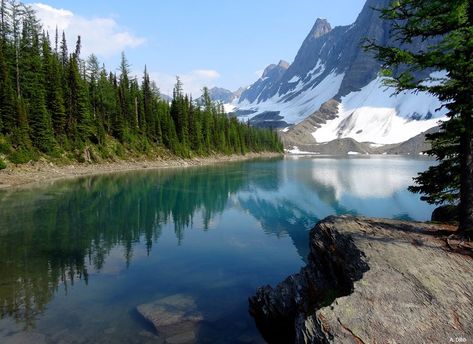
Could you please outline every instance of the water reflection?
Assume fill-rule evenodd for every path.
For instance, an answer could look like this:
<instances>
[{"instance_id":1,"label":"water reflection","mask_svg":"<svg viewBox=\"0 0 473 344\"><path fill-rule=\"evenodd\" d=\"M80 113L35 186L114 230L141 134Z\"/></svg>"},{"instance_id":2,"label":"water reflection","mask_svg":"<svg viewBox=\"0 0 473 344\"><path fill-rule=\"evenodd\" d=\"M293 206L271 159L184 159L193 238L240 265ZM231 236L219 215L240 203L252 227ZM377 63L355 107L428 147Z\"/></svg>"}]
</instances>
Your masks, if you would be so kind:
<instances>
[{"instance_id":1,"label":"water reflection","mask_svg":"<svg viewBox=\"0 0 473 344\"><path fill-rule=\"evenodd\" d=\"M237 211L242 211L256 221L267 237L290 238L300 257L304 260L308 253L307 232L319 219L332 214L348 213L375 216L411 218L421 220L428 218L431 208L419 202L417 197L405 191L415 173L424 169L431 162L416 160L394 159L339 159L288 158L281 160L252 162L179 170L169 170L126 173L59 182L47 187L0 192L0 305L1 317L14 319L27 327L32 327L39 315L43 314L58 290L64 290L66 294L75 282L89 283L91 272L102 271L106 261L115 255L119 246L127 266L132 263L136 243L144 243L148 255L169 226L174 230L176 249L186 240L186 232L197 228L221 231L224 238L226 233L217 218L226 219L238 225ZM198 213L202 226L194 224ZM268 260L266 269L274 269L272 262ZM262 276L257 285L268 283ZM201 279L205 279L206 273L203 266ZM252 270L251 265L238 268ZM225 251L218 257L224 261Z\"/></svg>"}]
</instances>

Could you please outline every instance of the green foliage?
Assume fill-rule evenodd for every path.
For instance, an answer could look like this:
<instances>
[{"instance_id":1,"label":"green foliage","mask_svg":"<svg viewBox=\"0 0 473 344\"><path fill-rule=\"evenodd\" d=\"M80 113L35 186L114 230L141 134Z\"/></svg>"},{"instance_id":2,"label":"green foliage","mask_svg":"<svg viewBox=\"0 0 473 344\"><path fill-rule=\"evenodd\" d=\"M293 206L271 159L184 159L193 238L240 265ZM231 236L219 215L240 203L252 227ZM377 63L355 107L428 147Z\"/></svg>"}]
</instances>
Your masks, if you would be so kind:
<instances>
[{"instance_id":1,"label":"green foliage","mask_svg":"<svg viewBox=\"0 0 473 344\"><path fill-rule=\"evenodd\" d=\"M1 148L13 163L22 163L36 159L40 154L56 158L64 156L74 159L84 160L85 149L93 160L123 158L135 155L172 154L186 158L196 156L216 154L244 154L248 152L273 151L282 151L282 145L277 135L271 131L252 128L225 114L221 106L211 101L206 88L204 92L205 104L201 107L195 105L190 96L184 94L182 83L178 77L171 104L161 99L159 92L145 68L141 82L130 76L130 65L123 52L118 75L106 71L105 67L100 67L97 57L92 55L84 61L80 58L81 40L78 36L75 51L69 55L64 32L61 40L57 31L53 49L47 35L43 33L33 11L28 6L10 1L1 1L1 13L7 13L5 27L12 26L12 21L18 24L16 31L0 35L0 135L9 139L8 146ZM12 5L22 9L13 13Z\"/></svg>"},{"instance_id":2,"label":"green foliage","mask_svg":"<svg viewBox=\"0 0 473 344\"><path fill-rule=\"evenodd\" d=\"M27 149L23 148L19 148L21 149L16 150L9 155L9 159L12 163L17 164L23 164L28 162L37 160L37 155L34 151Z\"/></svg>"},{"instance_id":3,"label":"green foliage","mask_svg":"<svg viewBox=\"0 0 473 344\"><path fill-rule=\"evenodd\" d=\"M12 149L10 142L2 135L0 133L0 154L4 154L6 155L10 153L11 153Z\"/></svg>"},{"instance_id":4,"label":"green foliage","mask_svg":"<svg viewBox=\"0 0 473 344\"><path fill-rule=\"evenodd\" d=\"M5 169L7 166L5 162L1 159L0 160L0 170Z\"/></svg>"},{"instance_id":5,"label":"green foliage","mask_svg":"<svg viewBox=\"0 0 473 344\"><path fill-rule=\"evenodd\" d=\"M393 41L397 41L402 47L384 46L372 41L368 41L367 48L375 51L379 59L384 62L384 75L390 77L386 81L387 85L396 87L398 92L405 90L425 91L438 97L445 105L449 120L442 123L440 132L429 137L433 147L427 153L438 160L439 164L420 174L416 179L417 185L410 187L410 191L422 193L422 198L430 203L437 204L446 202L460 204L460 230L473 232L473 102L473 2L466 0L399 0L394 2L387 8L381 11L381 16L393 23ZM445 71L446 75L442 78L431 74L427 77L419 77L419 71ZM423 42L425 48L415 51L410 48L414 42Z\"/></svg>"}]
</instances>

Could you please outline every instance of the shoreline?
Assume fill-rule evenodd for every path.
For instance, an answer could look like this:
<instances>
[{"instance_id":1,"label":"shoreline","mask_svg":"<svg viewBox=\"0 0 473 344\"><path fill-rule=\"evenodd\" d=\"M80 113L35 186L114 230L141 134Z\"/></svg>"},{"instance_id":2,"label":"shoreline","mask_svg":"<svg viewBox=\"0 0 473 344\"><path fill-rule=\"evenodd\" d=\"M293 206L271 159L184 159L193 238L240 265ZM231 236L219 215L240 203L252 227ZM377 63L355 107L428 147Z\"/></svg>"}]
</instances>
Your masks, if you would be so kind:
<instances>
[{"instance_id":1,"label":"shoreline","mask_svg":"<svg viewBox=\"0 0 473 344\"><path fill-rule=\"evenodd\" d=\"M57 165L51 162L40 161L17 165L10 166L3 170L0 170L0 190L7 190L20 187L42 186L42 183L88 176L108 174L119 172L162 169L167 168L191 167L242 161L260 158L268 158L283 157L285 153L262 152L264 153L250 153L243 155L216 155L208 157L198 157L189 159L177 158L164 159L160 157L156 159L135 159L96 163L80 163L65 165Z\"/></svg>"}]
</instances>

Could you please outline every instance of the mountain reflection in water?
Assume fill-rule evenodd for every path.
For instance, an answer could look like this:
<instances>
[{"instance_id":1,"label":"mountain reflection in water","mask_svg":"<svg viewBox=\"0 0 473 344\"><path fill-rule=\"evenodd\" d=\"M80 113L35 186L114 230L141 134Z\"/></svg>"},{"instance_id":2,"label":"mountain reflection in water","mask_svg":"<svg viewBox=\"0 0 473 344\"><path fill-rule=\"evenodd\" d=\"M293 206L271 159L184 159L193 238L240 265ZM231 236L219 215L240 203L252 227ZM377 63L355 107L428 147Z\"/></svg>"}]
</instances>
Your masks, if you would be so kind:
<instances>
[{"instance_id":1,"label":"mountain reflection in water","mask_svg":"<svg viewBox=\"0 0 473 344\"><path fill-rule=\"evenodd\" d=\"M104 269L107 259L114 259L129 267L137 257L148 256L155 249L164 256L168 246L174 251L179 250L187 240L203 240L199 233L218 230L221 241L204 242L208 251L220 245L219 258L223 262L237 244L269 246L249 233L242 239L236 240L232 235L239 225L262 230L266 238L290 238L293 248L287 250L287 270L293 269L295 263L301 266L308 253L308 231L320 219L333 214L351 214L419 220L428 220L432 208L418 200L418 196L408 193L406 189L417 172L425 169L432 161L387 157L342 159L289 157L281 159L225 164L209 167L132 172L81 178L76 180L60 181L47 186L0 191L0 315L3 320L13 320L24 328L33 328L37 319L48 312L48 305L61 290L67 296L74 284L90 285ZM251 275L244 290L235 291L244 301L253 286L271 283L260 270L264 268L277 270L279 266L263 261L257 249L253 249L240 269ZM156 247L164 232L174 230L174 247L167 241ZM271 276L276 281L287 272L282 267ZM230 230L222 226L229 221L236 227ZM201 278L206 279L205 267L201 268ZM254 260L262 264L257 267L252 266ZM116 274L124 274L123 270L117 269ZM290 252L295 248L297 258ZM195 237L187 238L188 234L194 233ZM286 259L284 253L279 259Z\"/></svg>"}]
</instances>

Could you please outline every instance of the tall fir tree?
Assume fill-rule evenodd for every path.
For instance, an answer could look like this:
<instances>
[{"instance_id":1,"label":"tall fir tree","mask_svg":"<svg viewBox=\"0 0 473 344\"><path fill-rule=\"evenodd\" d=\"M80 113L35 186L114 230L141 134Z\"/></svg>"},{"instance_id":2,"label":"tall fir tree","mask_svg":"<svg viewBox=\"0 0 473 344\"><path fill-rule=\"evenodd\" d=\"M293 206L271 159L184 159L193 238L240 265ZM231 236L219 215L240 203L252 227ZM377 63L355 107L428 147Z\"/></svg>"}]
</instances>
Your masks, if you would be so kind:
<instances>
[{"instance_id":1,"label":"tall fir tree","mask_svg":"<svg viewBox=\"0 0 473 344\"><path fill-rule=\"evenodd\" d=\"M24 90L25 102L27 102L28 120L31 131L30 135L33 143L40 151L47 153L52 152L56 146L52 130L51 119L46 107L43 79L43 69L40 45L39 30L40 26L37 20L32 13L28 13L23 22L22 45L22 52L21 65L24 71L22 74L22 89Z\"/></svg>"},{"instance_id":2,"label":"tall fir tree","mask_svg":"<svg viewBox=\"0 0 473 344\"><path fill-rule=\"evenodd\" d=\"M66 135L65 134L66 117L62 84L62 68L59 60L57 54L51 51L50 43L48 39L44 39L42 52L44 75L44 86L46 94L46 103L47 109L50 114L54 133L57 140L61 143L63 143Z\"/></svg>"},{"instance_id":3,"label":"tall fir tree","mask_svg":"<svg viewBox=\"0 0 473 344\"><path fill-rule=\"evenodd\" d=\"M150 147L165 149L184 157L199 154L243 152L247 149L256 151L262 148L270 150L280 150L279 141L272 141L267 131L253 129L228 118L221 107L211 101L207 91L205 107L196 106L190 96L184 94L182 82L177 78L172 104L160 98L159 89L150 78L146 66L141 84L130 76L130 66L123 52L118 76L99 67L97 58L93 55L85 61L80 58L81 40L79 35L73 53L69 55L65 32L60 39L57 27L52 47L47 33L41 34L41 27L31 8L15 0L0 0L0 134L5 135L12 146L11 160L17 162L24 162L36 157L38 152L49 154L59 152L56 148L75 153L86 145L96 145L105 157L110 156L109 146L119 147L114 151L123 156L123 146L130 151L149 152ZM251 136L255 144L243 146L243 138ZM117 145L108 145L108 140L115 140Z\"/></svg>"},{"instance_id":4,"label":"tall fir tree","mask_svg":"<svg viewBox=\"0 0 473 344\"><path fill-rule=\"evenodd\" d=\"M393 34L402 47L381 46L374 42L368 43L368 48L373 49L388 69L388 84L396 87L398 91L407 90L426 91L436 96L445 104L450 120L441 126L441 132L430 137L433 147L428 153L437 158L441 164L422 173L416 180L419 186L413 186L411 190L426 194L425 200L435 203L448 200L459 201L460 218L459 231L473 237L473 96L473 1L465 0L397 0L381 12L382 17L393 22ZM446 76L440 78L433 76L419 79L415 72L426 70L446 71ZM429 43L429 47L421 51L413 51L409 48L410 44L418 39ZM455 176L447 180L442 173L447 171L459 174L457 184ZM398 66L403 67L402 72L394 74L390 71ZM451 189L459 188L459 200L455 196L455 191ZM453 199L444 198L449 194Z\"/></svg>"}]
</instances>

